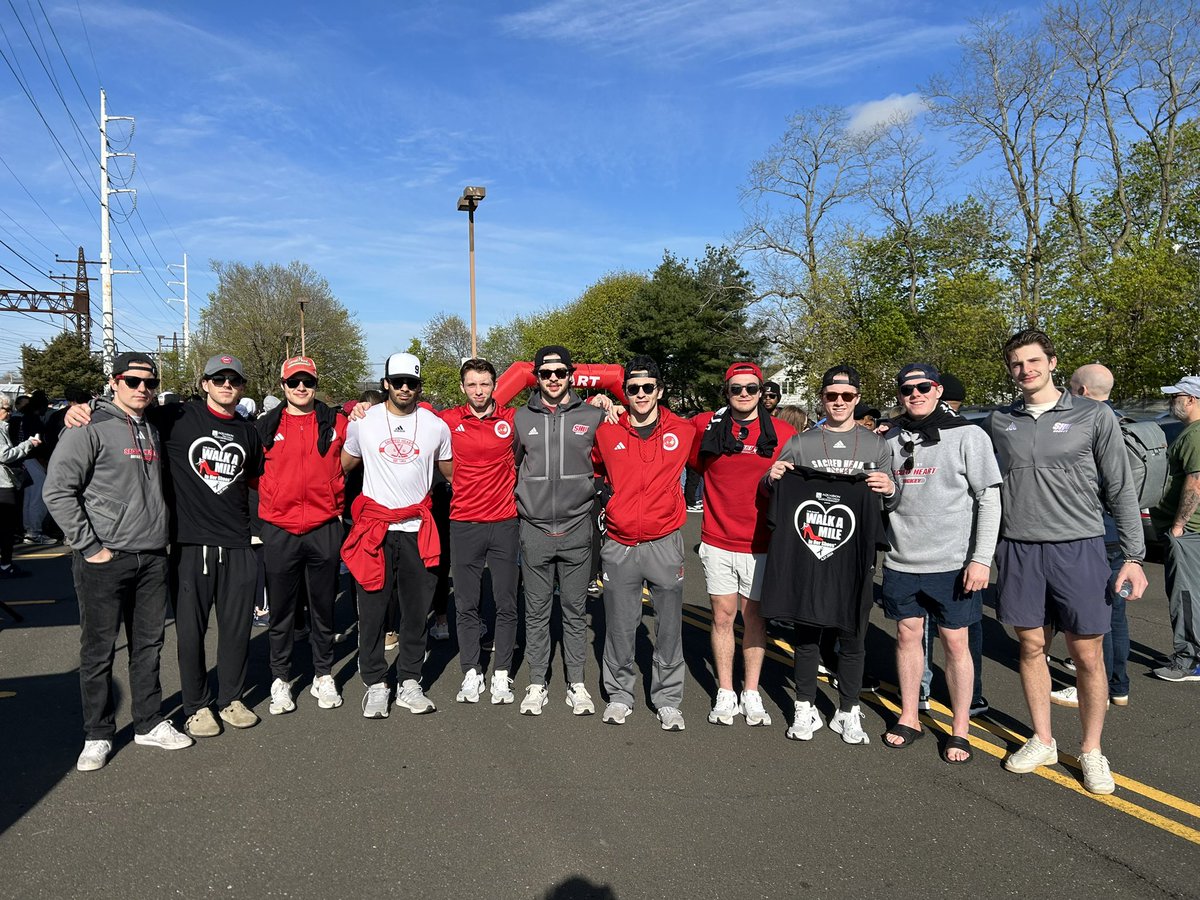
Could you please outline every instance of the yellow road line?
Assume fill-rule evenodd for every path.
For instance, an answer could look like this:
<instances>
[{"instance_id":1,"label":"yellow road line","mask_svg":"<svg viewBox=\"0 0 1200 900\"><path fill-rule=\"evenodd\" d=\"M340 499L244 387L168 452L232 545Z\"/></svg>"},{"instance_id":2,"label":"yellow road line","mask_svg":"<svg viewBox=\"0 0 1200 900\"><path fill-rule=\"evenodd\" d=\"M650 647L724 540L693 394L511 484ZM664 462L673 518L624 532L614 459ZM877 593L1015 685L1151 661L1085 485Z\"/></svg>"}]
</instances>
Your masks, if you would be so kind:
<instances>
[{"instance_id":1,"label":"yellow road line","mask_svg":"<svg viewBox=\"0 0 1200 900\"><path fill-rule=\"evenodd\" d=\"M42 605L54 604L59 601L52 599L46 599L44 600L28 600L6 601L6 605L13 606Z\"/></svg>"},{"instance_id":2,"label":"yellow road line","mask_svg":"<svg viewBox=\"0 0 1200 900\"><path fill-rule=\"evenodd\" d=\"M48 552L43 551L37 552L22 553L18 552L14 555L23 560L32 559L49 559L60 558L69 555L71 551L66 551Z\"/></svg>"},{"instance_id":3,"label":"yellow road line","mask_svg":"<svg viewBox=\"0 0 1200 900\"><path fill-rule=\"evenodd\" d=\"M0 691L0 699L5 699L10 698L16 696L16 692L12 691Z\"/></svg>"},{"instance_id":4,"label":"yellow road line","mask_svg":"<svg viewBox=\"0 0 1200 900\"><path fill-rule=\"evenodd\" d=\"M1067 788L1088 799L1101 803L1175 835L1200 846L1200 831L1124 799L1110 795L1098 795L1088 792L1076 779L1046 767L1040 767L1032 773ZM1134 793L1182 813L1200 818L1200 806L1178 797L1114 772L1114 782ZM792 645L782 640L768 636L766 657L791 665ZM711 611L694 605L685 605L683 616L685 621L704 630L711 630ZM972 726L1003 740L1009 738L1020 744L1027 739L998 724L972 719ZM1000 760L1008 755L1008 749L970 734L967 739L972 746ZM901 708L882 694L864 694L862 699L871 704L883 707L898 715ZM930 715L926 714L921 717L923 721L947 734L953 733L951 727ZM1060 752L1060 762L1078 771L1080 767L1077 757ZM952 715L952 711L940 703L932 702L932 708L943 714ZM881 684L898 694L896 685ZM740 635L742 629L735 627L736 634Z\"/></svg>"}]
</instances>

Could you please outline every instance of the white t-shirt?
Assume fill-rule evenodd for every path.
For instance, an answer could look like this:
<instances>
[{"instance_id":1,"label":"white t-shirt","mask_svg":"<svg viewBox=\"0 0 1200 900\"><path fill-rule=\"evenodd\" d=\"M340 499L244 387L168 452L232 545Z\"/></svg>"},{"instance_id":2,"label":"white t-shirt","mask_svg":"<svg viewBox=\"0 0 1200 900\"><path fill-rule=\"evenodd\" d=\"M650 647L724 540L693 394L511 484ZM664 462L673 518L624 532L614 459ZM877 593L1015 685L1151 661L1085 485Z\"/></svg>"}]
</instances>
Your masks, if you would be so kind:
<instances>
[{"instance_id":1,"label":"white t-shirt","mask_svg":"<svg viewBox=\"0 0 1200 900\"><path fill-rule=\"evenodd\" d=\"M429 494L436 462L452 459L450 432L445 423L434 413L420 406L408 416L399 416L389 412L385 403L372 406L363 418L349 423L344 448L346 452L362 459L364 470L364 494L379 504L394 509L417 504ZM388 530L419 531L420 519L414 519L390 525Z\"/></svg>"}]
</instances>

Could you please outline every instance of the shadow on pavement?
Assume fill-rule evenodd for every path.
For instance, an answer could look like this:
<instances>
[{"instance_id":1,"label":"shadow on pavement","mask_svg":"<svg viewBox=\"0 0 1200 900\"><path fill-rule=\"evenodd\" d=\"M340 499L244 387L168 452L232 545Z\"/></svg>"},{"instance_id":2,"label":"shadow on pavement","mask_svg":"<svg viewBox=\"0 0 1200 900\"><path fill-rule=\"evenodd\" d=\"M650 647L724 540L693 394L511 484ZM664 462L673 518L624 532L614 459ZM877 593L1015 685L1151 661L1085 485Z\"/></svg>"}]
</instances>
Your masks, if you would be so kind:
<instances>
[{"instance_id":1,"label":"shadow on pavement","mask_svg":"<svg viewBox=\"0 0 1200 900\"><path fill-rule=\"evenodd\" d=\"M614 890L610 886L597 884L582 876L572 876L559 883L547 891L544 895L544 900L616 900L617 896Z\"/></svg>"}]
</instances>

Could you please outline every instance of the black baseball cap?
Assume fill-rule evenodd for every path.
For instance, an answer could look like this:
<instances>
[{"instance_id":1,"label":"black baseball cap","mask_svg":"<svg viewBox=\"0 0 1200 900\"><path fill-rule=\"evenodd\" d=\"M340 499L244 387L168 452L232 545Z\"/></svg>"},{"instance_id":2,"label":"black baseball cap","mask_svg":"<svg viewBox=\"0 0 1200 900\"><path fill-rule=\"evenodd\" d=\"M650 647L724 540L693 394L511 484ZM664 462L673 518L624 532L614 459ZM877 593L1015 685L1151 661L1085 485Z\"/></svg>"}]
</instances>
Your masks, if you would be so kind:
<instances>
[{"instance_id":1,"label":"black baseball cap","mask_svg":"<svg viewBox=\"0 0 1200 900\"><path fill-rule=\"evenodd\" d=\"M573 369L570 353L566 348L558 345L549 345L541 348L537 351L534 361L534 366L535 370L540 369L544 362L547 356L553 356L557 355L568 369Z\"/></svg>"},{"instance_id":2,"label":"black baseball cap","mask_svg":"<svg viewBox=\"0 0 1200 900\"><path fill-rule=\"evenodd\" d=\"M965 388L961 381L955 376L949 373L942 372L940 384L943 386L943 393L942 398L944 401L959 402L965 402Z\"/></svg>"},{"instance_id":3,"label":"black baseball cap","mask_svg":"<svg viewBox=\"0 0 1200 900\"><path fill-rule=\"evenodd\" d=\"M149 369L151 375L156 377L158 373L157 364L148 354L136 351L129 351L119 354L113 361L112 375L116 376L124 373L132 367L136 367L140 369Z\"/></svg>"},{"instance_id":4,"label":"black baseball cap","mask_svg":"<svg viewBox=\"0 0 1200 900\"><path fill-rule=\"evenodd\" d=\"M822 376L822 389L832 385L849 383L847 384L861 390L861 380L858 371L845 363L830 368ZM840 376L845 377L844 381L835 380Z\"/></svg>"},{"instance_id":5,"label":"black baseball cap","mask_svg":"<svg viewBox=\"0 0 1200 900\"><path fill-rule=\"evenodd\" d=\"M778 383L771 381L765 381L762 386L763 393L768 393L768 392L781 395L781 389Z\"/></svg>"},{"instance_id":6,"label":"black baseball cap","mask_svg":"<svg viewBox=\"0 0 1200 900\"><path fill-rule=\"evenodd\" d=\"M941 377L935 367L931 365L923 363L912 363L903 367L898 373L896 377L896 382L898 387L908 380L917 377L921 377L938 384L942 383Z\"/></svg>"}]
</instances>

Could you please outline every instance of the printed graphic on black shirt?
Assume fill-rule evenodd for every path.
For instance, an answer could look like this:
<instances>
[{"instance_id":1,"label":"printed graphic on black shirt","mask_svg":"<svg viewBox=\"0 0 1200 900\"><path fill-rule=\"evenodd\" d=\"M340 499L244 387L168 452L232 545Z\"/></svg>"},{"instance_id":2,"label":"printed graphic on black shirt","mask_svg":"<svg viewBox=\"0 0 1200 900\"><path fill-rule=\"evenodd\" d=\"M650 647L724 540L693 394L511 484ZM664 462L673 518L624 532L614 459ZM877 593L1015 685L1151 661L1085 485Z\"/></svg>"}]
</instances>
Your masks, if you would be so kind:
<instances>
[{"instance_id":1,"label":"printed graphic on black shirt","mask_svg":"<svg viewBox=\"0 0 1200 900\"><path fill-rule=\"evenodd\" d=\"M793 518L794 526L804 545L821 561L828 559L855 534L856 526L855 516L852 510L841 502L841 495L828 493L818 493L815 499L805 501L797 507Z\"/></svg>"},{"instance_id":2,"label":"printed graphic on black shirt","mask_svg":"<svg viewBox=\"0 0 1200 900\"><path fill-rule=\"evenodd\" d=\"M245 448L234 440L232 435L214 430L211 435L199 437L189 447L189 461L192 470L214 494L222 494L244 473L246 454Z\"/></svg>"}]
</instances>

